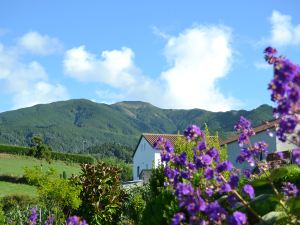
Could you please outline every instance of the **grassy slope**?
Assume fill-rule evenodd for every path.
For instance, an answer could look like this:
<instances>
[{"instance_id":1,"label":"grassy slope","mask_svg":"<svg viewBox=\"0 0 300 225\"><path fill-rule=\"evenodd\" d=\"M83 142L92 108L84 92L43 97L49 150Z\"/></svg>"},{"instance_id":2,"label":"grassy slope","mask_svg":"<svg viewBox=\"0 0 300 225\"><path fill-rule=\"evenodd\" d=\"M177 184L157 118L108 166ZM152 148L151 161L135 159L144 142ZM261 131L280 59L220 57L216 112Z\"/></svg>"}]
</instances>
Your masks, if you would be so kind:
<instances>
[{"instance_id":1,"label":"grassy slope","mask_svg":"<svg viewBox=\"0 0 300 225\"><path fill-rule=\"evenodd\" d=\"M52 167L56 169L59 174L62 174L64 170L65 172L66 170L67 176L71 176L73 174L79 174L80 170L80 168L79 164L74 164L68 165L64 162L60 161L54 161L50 164L43 160L38 160L34 158L25 156L21 156L5 154L0 154L0 174L5 175L18 176L22 176L24 172L24 167L42 166L41 165L46 169Z\"/></svg>"},{"instance_id":2,"label":"grassy slope","mask_svg":"<svg viewBox=\"0 0 300 225\"><path fill-rule=\"evenodd\" d=\"M79 164L68 165L63 162L59 161L54 161L50 164L44 161L38 160L34 158L25 156L21 156L5 154L0 154L0 175L22 176L24 173L24 167L28 167L39 166L42 164L43 168L45 169L53 167L58 171L59 174L66 170L67 176L71 176L71 174L80 174L80 168ZM17 184L8 182L0 181L0 197L7 195L16 194L26 194L32 196L36 196L37 192L36 187L28 185L22 184Z\"/></svg>"},{"instance_id":3,"label":"grassy slope","mask_svg":"<svg viewBox=\"0 0 300 225\"><path fill-rule=\"evenodd\" d=\"M13 195L17 194L28 195L33 197L37 196L37 188L34 186L22 184L17 184L8 182L0 181L0 197L1 197L9 195Z\"/></svg>"}]
</instances>

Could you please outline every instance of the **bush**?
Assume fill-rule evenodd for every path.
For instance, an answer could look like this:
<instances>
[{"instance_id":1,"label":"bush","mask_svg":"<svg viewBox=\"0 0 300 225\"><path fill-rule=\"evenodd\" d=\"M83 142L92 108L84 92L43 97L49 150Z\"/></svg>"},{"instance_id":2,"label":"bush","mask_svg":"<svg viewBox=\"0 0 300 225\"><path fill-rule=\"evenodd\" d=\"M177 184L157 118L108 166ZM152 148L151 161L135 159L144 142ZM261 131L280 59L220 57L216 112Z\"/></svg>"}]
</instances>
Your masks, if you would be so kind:
<instances>
[{"instance_id":1,"label":"bush","mask_svg":"<svg viewBox=\"0 0 300 225\"><path fill-rule=\"evenodd\" d=\"M0 144L0 153L5 153L17 155L28 155L30 150L30 148L29 147L25 147L9 145L4 145Z\"/></svg>"},{"instance_id":2,"label":"bush","mask_svg":"<svg viewBox=\"0 0 300 225\"><path fill-rule=\"evenodd\" d=\"M10 196L6 196L1 199L0 204L2 207L2 209L5 213L6 214L13 209L17 207L21 209L25 209L29 206L32 206L38 203L36 198L33 198L27 195L8 195Z\"/></svg>"},{"instance_id":3,"label":"bush","mask_svg":"<svg viewBox=\"0 0 300 225\"><path fill-rule=\"evenodd\" d=\"M97 161L96 160L93 156L89 155L73 154L69 153L57 152L53 151L52 153L51 151L51 159L54 160L58 160L71 162L76 163L94 163ZM16 155L30 155L32 150L31 148L27 147L16 146L10 145L0 145L0 153L4 153Z\"/></svg>"},{"instance_id":4,"label":"bush","mask_svg":"<svg viewBox=\"0 0 300 225\"><path fill-rule=\"evenodd\" d=\"M80 193L80 197L82 201L82 204L79 210L80 215L84 217L90 224L100 224L104 225L109 224L116 224L120 220L122 212L123 202L126 201L126 196L125 192L122 188L120 180L120 169L114 167L108 166L104 163L99 163L95 165L87 164L81 164L82 174L78 176L73 178L74 182L83 187Z\"/></svg>"},{"instance_id":5,"label":"bush","mask_svg":"<svg viewBox=\"0 0 300 225\"><path fill-rule=\"evenodd\" d=\"M38 193L39 201L43 207L52 210L56 218L62 221L68 216L70 216L73 211L79 208L81 201L79 195L81 188L72 183L70 180L60 178L56 171L52 168L44 172L40 167L35 167L33 168L25 168L25 177L29 183L33 185L38 186Z\"/></svg>"},{"instance_id":6,"label":"bush","mask_svg":"<svg viewBox=\"0 0 300 225\"><path fill-rule=\"evenodd\" d=\"M89 163L93 164L97 161L96 160L93 156L89 155L74 154L68 153L56 152L52 152L51 157L51 159L56 160L66 161L76 163Z\"/></svg>"}]
</instances>

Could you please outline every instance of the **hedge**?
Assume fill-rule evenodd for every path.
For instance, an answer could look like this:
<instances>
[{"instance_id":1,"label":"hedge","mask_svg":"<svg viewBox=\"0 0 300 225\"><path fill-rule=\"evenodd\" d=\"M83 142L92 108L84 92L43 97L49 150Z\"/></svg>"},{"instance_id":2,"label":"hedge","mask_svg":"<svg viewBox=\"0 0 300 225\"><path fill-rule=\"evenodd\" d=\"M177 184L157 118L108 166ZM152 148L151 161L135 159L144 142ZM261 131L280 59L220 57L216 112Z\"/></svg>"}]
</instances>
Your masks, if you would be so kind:
<instances>
[{"instance_id":1,"label":"hedge","mask_svg":"<svg viewBox=\"0 0 300 225\"><path fill-rule=\"evenodd\" d=\"M96 159L92 156L88 155L84 155L67 153L57 152L53 151L52 153L51 151L51 159L78 163L95 163L96 161ZM10 145L6 145L0 144L0 153L5 153L17 155L28 155L30 148L28 147L16 146Z\"/></svg>"},{"instance_id":2,"label":"hedge","mask_svg":"<svg viewBox=\"0 0 300 225\"><path fill-rule=\"evenodd\" d=\"M56 152L51 152L51 157L53 160L57 160L73 162L78 163L95 163L96 161L96 160L93 156L89 155L84 155L68 153Z\"/></svg>"}]
</instances>

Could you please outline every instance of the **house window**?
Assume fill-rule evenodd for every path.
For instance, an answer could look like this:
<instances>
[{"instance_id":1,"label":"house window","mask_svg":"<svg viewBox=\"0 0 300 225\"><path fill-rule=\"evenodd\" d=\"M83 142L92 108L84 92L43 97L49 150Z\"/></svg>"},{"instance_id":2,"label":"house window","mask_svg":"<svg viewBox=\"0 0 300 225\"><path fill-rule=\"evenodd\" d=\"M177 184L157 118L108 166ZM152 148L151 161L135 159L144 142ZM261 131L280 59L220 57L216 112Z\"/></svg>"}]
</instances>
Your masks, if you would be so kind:
<instances>
[{"instance_id":1,"label":"house window","mask_svg":"<svg viewBox=\"0 0 300 225\"><path fill-rule=\"evenodd\" d=\"M140 168L141 167L137 166L137 176L139 179L140 172Z\"/></svg>"}]
</instances>

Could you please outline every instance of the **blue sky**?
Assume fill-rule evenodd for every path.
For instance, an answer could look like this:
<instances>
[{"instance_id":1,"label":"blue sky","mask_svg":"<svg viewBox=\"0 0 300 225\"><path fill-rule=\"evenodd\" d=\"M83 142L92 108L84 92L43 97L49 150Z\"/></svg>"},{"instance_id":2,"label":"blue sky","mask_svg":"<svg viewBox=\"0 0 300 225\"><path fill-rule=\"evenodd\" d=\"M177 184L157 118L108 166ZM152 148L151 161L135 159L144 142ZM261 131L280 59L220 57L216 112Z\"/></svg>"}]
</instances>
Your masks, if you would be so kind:
<instances>
[{"instance_id":1,"label":"blue sky","mask_svg":"<svg viewBox=\"0 0 300 225\"><path fill-rule=\"evenodd\" d=\"M0 1L0 112L30 106L37 104L77 98L85 98L97 102L111 103L127 100L137 100L149 102L156 106L164 108L199 108L215 111L225 111L235 109L253 109L262 104L271 104L267 85L272 76L272 70L263 60L263 49L270 45L277 48L281 54L287 56L295 62L300 63L300 28L299 1L237 1L113 1L18 1Z\"/></svg>"}]
</instances>

